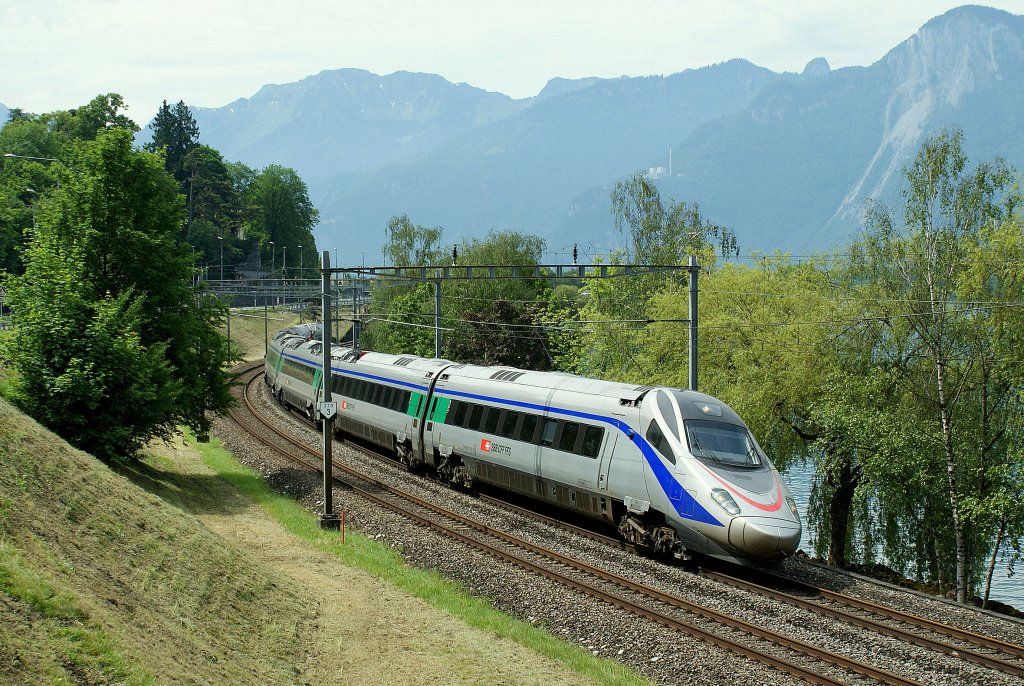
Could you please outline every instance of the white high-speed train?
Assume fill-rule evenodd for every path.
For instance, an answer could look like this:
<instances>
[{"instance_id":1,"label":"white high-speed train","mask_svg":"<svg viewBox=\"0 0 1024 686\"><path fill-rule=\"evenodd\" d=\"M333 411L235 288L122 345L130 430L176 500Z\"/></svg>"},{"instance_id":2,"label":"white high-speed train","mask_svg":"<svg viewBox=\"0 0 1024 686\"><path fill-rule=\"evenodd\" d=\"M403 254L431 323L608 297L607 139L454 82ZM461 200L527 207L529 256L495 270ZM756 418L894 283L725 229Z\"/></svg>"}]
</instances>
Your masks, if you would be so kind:
<instances>
[{"instance_id":1,"label":"white high-speed train","mask_svg":"<svg viewBox=\"0 0 1024 686\"><path fill-rule=\"evenodd\" d=\"M458 364L450 361L332 348L332 399L338 403L337 430L389 449L412 469L431 468L442 479L467 488L483 482L614 524L625 540L654 552L684 558L696 553L742 563L777 561L794 554L801 537L801 524L796 505L776 470L738 415L721 401L705 394L672 388L637 386L558 373ZM318 324L285 329L274 336L267 353L265 379L279 400L304 411L312 418L322 396L322 346Z\"/></svg>"}]
</instances>

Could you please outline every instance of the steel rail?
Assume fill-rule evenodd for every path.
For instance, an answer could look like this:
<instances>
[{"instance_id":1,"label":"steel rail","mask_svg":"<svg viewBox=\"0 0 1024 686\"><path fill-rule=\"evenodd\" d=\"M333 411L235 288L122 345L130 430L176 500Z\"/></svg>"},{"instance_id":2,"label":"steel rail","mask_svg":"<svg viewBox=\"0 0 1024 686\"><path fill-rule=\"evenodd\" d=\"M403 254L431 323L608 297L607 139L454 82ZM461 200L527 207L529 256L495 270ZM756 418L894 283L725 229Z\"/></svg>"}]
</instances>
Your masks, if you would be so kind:
<instances>
[{"instance_id":1,"label":"steel rail","mask_svg":"<svg viewBox=\"0 0 1024 686\"><path fill-rule=\"evenodd\" d=\"M895 686L904 686L918 683L899 676L753 625L738 619L645 586L526 541L447 510L335 461L333 466L377 488L385 489L395 495L433 513L557 563L684 611L741 631L786 649L805 654L832 665ZM550 578L635 614L649 618L671 628L679 630L812 683L823 684L843 683L778 657L765 654L725 637L707 631L655 610L638 605L622 596L574 579L537 563L468 536L456 528L445 526L434 518L409 511L407 506L398 505L345 479L332 475L370 500L443 534L528 570ZM244 397L254 417L270 430L304 453L314 456L318 454L265 419L249 399L247 382ZM312 469L320 470L319 464L301 457L287 455ZM270 441L252 432L256 439L273 448L281 450ZM247 429L250 424L233 412L235 421Z\"/></svg>"}]
</instances>

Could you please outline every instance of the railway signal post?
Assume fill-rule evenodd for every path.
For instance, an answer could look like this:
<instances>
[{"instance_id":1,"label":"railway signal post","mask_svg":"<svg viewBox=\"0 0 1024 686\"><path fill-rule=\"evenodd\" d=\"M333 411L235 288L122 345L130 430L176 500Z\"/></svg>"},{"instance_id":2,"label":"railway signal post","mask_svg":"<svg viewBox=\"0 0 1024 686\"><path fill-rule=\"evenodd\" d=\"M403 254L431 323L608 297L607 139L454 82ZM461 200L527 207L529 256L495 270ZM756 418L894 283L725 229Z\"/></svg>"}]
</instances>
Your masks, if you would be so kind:
<instances>
[{"instance_id":1,"label":"railway signal post","mask_svg":"<svg viewBox=\"0 0 1024 686\"><path fill-rule=\"evenodd\" d=\"M331 306L330 284L331 276L329 251L322 252L322 349L323 353L322 378L323 391L319 414L323 430L323 458L324 510L317 520L321 529L337 530L340 526L340 519L333 509L333 480L332 457L333 422L336 411L336 404L332 402L331 347L330 315L332 311Z\"/></svg>"}]
</instances>

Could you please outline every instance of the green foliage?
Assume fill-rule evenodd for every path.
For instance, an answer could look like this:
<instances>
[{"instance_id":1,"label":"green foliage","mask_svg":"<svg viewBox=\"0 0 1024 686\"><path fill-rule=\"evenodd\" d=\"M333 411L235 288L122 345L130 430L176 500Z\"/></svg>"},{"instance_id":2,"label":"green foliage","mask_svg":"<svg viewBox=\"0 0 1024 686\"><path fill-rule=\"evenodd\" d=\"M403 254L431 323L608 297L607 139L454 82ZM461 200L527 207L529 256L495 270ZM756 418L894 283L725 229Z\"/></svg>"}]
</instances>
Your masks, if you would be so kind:
<instances>
[{"instance_id":1,"label":"green foliage","mask_svg":"<svg viewBox=\"0 0 1024 686\"><path fill-rule=\"evenodd\" d=\"M38 421L71 438L76 446L108 459L136 451L153 435L167 436L172 428L165 423L180 395L180 383L172 379L163 344L147 348L140 342L141 302L131 290L96 301L91 298L83 251L43 228L30 245L25 276L13 282L10 297L18 324L4 352L20 373L14 391L14 400Z\"/></svg>"},{"instance_id":2,"label":"green foliage","mask_svg":"<svg viewBox=\"0 0 1024 686\"><path fill-rule=\"evenodd\" d=\"M19 404L33 416L80 447L107 458L132 454L151 437L168 436L181 422L202 432L209 426L205 411L223 412L229 403L226 343L215 327L223 316L221 307L200 297L191 288L192 270L189 249L175 240L184 213L176 182L165 173L160 157L132 149L132 131L115 127L68 150L74 171L41 209L38 224L27 249L25 276L7 280L16 331L3 352L18 373L14 393Z\"/></svg>"},{"instance_id":3,"label":"green foliage","mask_svg":"<svg viewBox=\"0 0 1024 686\"><path fill-rule=\"evenodd\" d=\"M876 358L899 374L899 385L912 400L918 420L919 448L932 458L925 464L929 487L927 534L948 553L930 561L941 579L951 579L962 603L978 575L979 559L987 547L975 545L985 527L965 514L964 498L988 499L992 487L983 476L994 463L1005 461L1005 411L1019 386L999 370L1024 364L1024 355L1008 346L1004 314L993 315L993 303L1020 302L1024 295L1013 281L999 280L996 274L974 275L964 255L972 253L983 263L993 246L986 245L987 232L1011 219L1019 199L1010 191L1011 171L1000 161L981 164L968 173L960 132L942 132L926 141L908 172L902 231L892 213L882 206L870 208L867 235L854 249L854 268L870 285L876 299L871 309L886 322L872 351Z\"/></svg>"},{"instance_id":4,"label":"green foliage","mask_svg":"<svg viewBox=\"0 0 1024 686\"><path fill-rule=\"evenodd\" d=\"M380 286L373 291L370 321L363 332L359 346L367 349L396 354L409 354L426 357L433 357L435 352L435 339L432 327L434 312L433 284L423 283L413 286Z\"/></svg>"},{"instance_id":5,"label":"green foliage","mask_svg":"<svg viewBox=\"0 0 1024 686\"><path fill-rule=\"evenodd\" d=\"M298 264L313 265L318 264L315 242L311 232L319 221L319 213L310 201L306 185L294 170L280 165L270 165L256 173L246 173L245 169L236 167L234 172L245 184L243 200L249 211L246 235L258 242L263 251L265 264L273 264L278 271L285 265L283 260L284 248L293 247L288 263L293 267Z\"/></svg>"},{"instance_id":6,"label":"green foliage","mask_svg":"<svg viewBox=\"0 0 1024 686\"><path fill-rule=\"evenodd\" d=\"M151 142L145 145L145 149L151 152L163 151L166 168L178 182L183 184L189 175L185 164L186 158L191 151L199 145L199 129L189 108L181 101L170 107L165 99L152 122L153 137Z\"/></svg>"},{"instance_id":7,"label":"green foliage","mask_svg":"<svg viewBox=\"0 0 1024 686\"><path fill-rule=\"evenodd\" d=\"M22 112L10 119L0 130L0 154L15 154L22 158L0 158L0 272L21 273L23 266L19 254L25 242L25 232L32 227L40 202L72 172L67 166L71 150L77 141L93 141L100 132L116 127L134 133L139 127L120 111L125 107L121 96L112 93L98 96L89 103L74 110L37 115Z\"/></svg>"},{"instance_id":8,"label":"green foliage","mask_svg":"<svg viewBox=\"0 0 1024 686\"><path fill-rule=\"evenodd\" d=\"M493 232L484 239L469 239L459 249L459 264L495 266L494 279L488 279L441 282L443 355L457 361L491 365L506 365L548 370L552 364L547 337L541 324L548 287L545 279L510 278L514 268L534 268L538 263L545 243L538 237L512 232ZM388 284L374 290L370 322L363 336L364 347L387 352L433 356L435 352L434 323L435 283L410 286ZM439 227L430 228L414 225L405 215L391 219L389 226L389 242L384 251L398 265L423 265L422 260L440 260L438 247L443 230Z\"/></svg>"},{"instance_id":9,"label":"green foliage","mask_svg":"<svg viewBox=\"0 0 1024 686\"><path fill-rule=\"evenodd\" d=\"M657 188L644 172L638 172L628 180L617 182L611 194L612 212L615 216L616 226L620 231L625 227L629 229L632 244L631 255L635 263L658 265L683 264L687 255L699 255L703 257L702 263L710 263L714 255L713 247L716 242L722 256L739 255L739 248L735 234L731 229L711 223L702 217L696 204L691 205L681 201L673 201L666 207Z\"/></svg>"},{"instance_id":10,"label":"green foliage","mask_svg":"<svg viewBox=\"0 0 1024 686\"><path fill-rule=\"evenodd\" d=\"M388 239L385 248L385 254L394 266L419 266L439 263L441 257L440 241L443 233L442 227L426 227L413 224L407 214L390 218L386 231Z\"/></svg>"}]
</instances>

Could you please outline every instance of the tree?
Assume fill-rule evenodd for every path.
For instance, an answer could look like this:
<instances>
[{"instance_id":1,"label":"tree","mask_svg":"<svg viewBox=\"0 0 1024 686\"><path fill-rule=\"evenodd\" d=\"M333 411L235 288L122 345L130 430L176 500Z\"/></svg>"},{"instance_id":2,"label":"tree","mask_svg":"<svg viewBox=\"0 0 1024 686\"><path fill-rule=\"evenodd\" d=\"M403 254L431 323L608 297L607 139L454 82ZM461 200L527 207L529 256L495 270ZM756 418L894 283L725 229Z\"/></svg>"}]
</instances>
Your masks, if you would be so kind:
<instances>
[{"instance_id":1,"label":"tree","mask_svg":"<svg viewBox=\"0 0 1024 686\"><path fill-rule=\"evenodd\" d=\"M617 182L611 194L612 211L618 229L629 228L631 242L631 258L638 264L683 264L687 255L700 255L706 258L702 262L709 262L713 252L707 255L716 242L722 256L739 255L739 248L735 234L731 229L707 221L701 216L698 205L674 200L666 206L653 182L642 172L638 172L628 180Z\"/></svg>"},{"instance_id":2,"label":"tree","mask_svg":"<svg viewBox=\"0 0 1024 686\"><path fill-rule=\"evenodd\" d=\"M394 216L389 220L386 232L388 239L383 253L389 258L394 266L407 266L437 264L441 258L440 242L443 232L442 227L426 227L413 224L406 213L400 216Z\"/></svg>"},{"instance_id":3,"label":"tree","mask_svg":"<svg viewBox=\"0 0 1024 686\"><path fill-rule=\"evenodd\" d=\"M0 152L23 156L23 159L0 159L0 265L0 270L19 274L22 268L19 253L24 245L24 232L31 227L38 201L51 189L59 185L61 176L68 173L65 151L77 141L94 140L98 132L119 127L134 132L139 128L120 111L125 107L119 94L99 95L87 104L73 110L37 115L20 111L0 129Z\"/></svg>"},{"instance_id":4,"label":"tree","mask_svg":"<svg viewBox=\"0 0 1024 686\"><path fill-rule=\"evenodd\" d=\"M655 184L641 172L616 184L611 195L612 209L618 229L629 231L630 247L626 254L613 255L612 262L630 261L650 265L682 265L693 254L706 272L713 271L718 253L724 256L738 254L738 244L732 229L709 222L702 216L697 205L678 201L664 202ZM648 311L653 297L665 289L678 289L688 282L685 274L678 272L607 280L595 280L584 283L591 296L581 315L582 319L608 324L596 324L585 355L580 355L580 371L605 378L641 383L654 372L642 366L640 361L649 332L644 322L651 318ZM626 276L621 268L611 272L618 276Z\"/></svg>"},{"instance_id":5,"label":"tree","mask_svg":"<svg viewBox=\"0 0 1024 686\"><path fill-rule=\"evenodd\" d=\"M164 151L166 168L180 184L184 185L186 181L185 158L192 149L199 145L199 129L190 110L182 100L170 107L165 99L151 124L153 134L152 141L146 145L145 149L151 152Z\"/></svg>"},{"instance_id":6,"label":"tree","mask_svg":"<svg viewBox=\"0 0 1024 686\"><path fill-rule=\"evenodd\" d=\"M26 263L26 276L8 279L16 334L4 353L18 372L15 391L22 405L71 441L80 440L68 432L87 423L104 429L93 448L103 455L130 454L149 436L164 436L183 423L201 434L208 430L206 411L221 412L229 406L226 341L216 328L224 309L191 289L192 259L188 246L175 240L185 212L175 181L165 173L161 157L133 149L132 131L117 127L99 132L94 141L80 142L67 150L70 169L59 192L53 192L42 206ZM81 422L59 421L42 410L49 397L64 397L81 400L84 392L91 401L68 404L68 413L80 413ZM56 313L53 323L46 323L46 312ZM55 336L68 345L53 345ZM125 406L137 400L143 407ZM160 397L149 396L152 388Z\"/></svg>"},{"instance_id":7,"label":"tree","mask_svg":"<svg viewBox=\"0 0 1024 686\"><path fill-rule=\"evenodd\" d=\"M283 261L272 259L271 251L281 254L282 248L294 246L302 251L302 260L315 265L317 256L312 231L319 221L319 213L309 199L307 186L293 169L276 165L269 165L254 176L245 191L243 199L250 211L250 222L246 234L263 246L267 262L273 262L280 269ZM298 260L300 255L293 253L293 266Z\"/></svg>"},{"instance_id":8,"label":"tree","mask_svg":"<svg viewBox=\"0 0 1024 686\"><path fill-rule=\"evenodd\" d=\"M227 165L219 152L207 146L198 145L186 154L183 163L183 169L187 178L185 185L187 212L187 219L182 231L184 239L202 253L206 264L217 264L223 254L229 267L240 262L244 252L252 248L241 237L243 233L245 210L242 200L235 187Z\"/></svg>"},{"instance_id":9,"label":"tree","mask_svg":"<svg viewBox=\"0 0 1024 686\"><path fill-rule=\"evenodd\" d=\"M990 442L977 436L992 436L991 418L983 407L1005 405L1004 395L1013 387L991 385L992 330L984 309L962 298L962 285L970 270L963 256L980 242L984 228L1010 220L1018 200L1009 190L1012 174L1001 161L980 164L973 172L967 172L961 132L941 132L926 141L908 171L902 232L891 210L875 205L868 214L866 237L855 250L856 266L887 300L878 299L876 311L886 320L885 335L873 352L881 359L887 359L900 376L902 386L919 404L921 421L920 448L937 458L931 464L942 465L943 501L931 505L946 516L946 528L955 559L954 585L958 602L965 602L972 580L972 522L963 508L966 495L979 490L978 478L992 457ZM942 579L942 560L936 561Z\"/></svg>"},{"instance_id":10,"label":"tree","mask_svg":"<svg viewBox=\"0 0 1024 686\"><path fill-rule=\"evenodd\" d=\"M19 372L14 388L14 400L23 410L82 449L107 460L134 453L152 437L168 437L172 428L166 421L182 394L182 382L174 378L164 344L146 346L141 342L142 299L129 289L116 296L108 294L96 301L89 285L82 241L67 241L48 220L41 226L28 248L25 277L8 281L16 328L4 354Z\"/></svg>"}]
</instances>

